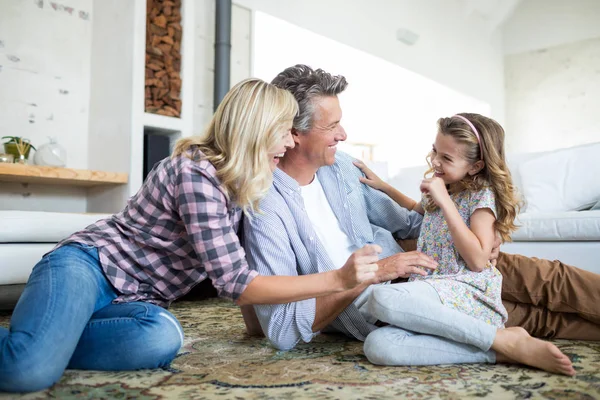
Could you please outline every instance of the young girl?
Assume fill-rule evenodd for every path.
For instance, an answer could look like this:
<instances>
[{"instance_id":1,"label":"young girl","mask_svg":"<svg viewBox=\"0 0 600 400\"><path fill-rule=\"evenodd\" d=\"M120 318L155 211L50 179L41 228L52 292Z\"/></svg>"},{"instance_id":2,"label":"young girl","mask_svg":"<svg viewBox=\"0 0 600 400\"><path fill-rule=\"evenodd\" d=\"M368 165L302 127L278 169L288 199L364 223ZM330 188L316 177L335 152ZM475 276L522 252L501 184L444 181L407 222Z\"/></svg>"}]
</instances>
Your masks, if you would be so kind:
<instances>
[{"instance_id":1,"label":"young girl","mask_svg":"<svg viewBox=\"0 0 600 400\"><path fill-rule=\"evenodd\" d=\"M435 259L440 267L427 276L413 275L408 283L389 285L374 289L369 302L369 310L376 318L393 325L373 332L365 343L365 353L373 363L391 365L413 365L472 362L519 361L551 371L570 375L574 373L570 361L554 345L531 338L520 328L502 329L507 319L507 313L501 302L502 275L489 261L496 234L504 241L510 241L510 235L516 228L514 220L518 212L519 203L504 156L504 131L496 121L477 114L461 114L438 120L439 131L427 160L430 168L425 175L434 175L422 181L420 188L423 195L422 204L417 203L383 182L361 163L356 163L367 175L361 181L386 193L401 205L425 215L416 248ZM515 341L525 344L517 360L503 358L502 349L494 347L497 335L516 334ZM407 329L429 335L417 335L399 328ZM397 351L390 351L389 342L394 343ZM418 345L421 349L417 354L413 348ZM446 341L438 337L452 339Z\"/></svg>"}]
</instances>

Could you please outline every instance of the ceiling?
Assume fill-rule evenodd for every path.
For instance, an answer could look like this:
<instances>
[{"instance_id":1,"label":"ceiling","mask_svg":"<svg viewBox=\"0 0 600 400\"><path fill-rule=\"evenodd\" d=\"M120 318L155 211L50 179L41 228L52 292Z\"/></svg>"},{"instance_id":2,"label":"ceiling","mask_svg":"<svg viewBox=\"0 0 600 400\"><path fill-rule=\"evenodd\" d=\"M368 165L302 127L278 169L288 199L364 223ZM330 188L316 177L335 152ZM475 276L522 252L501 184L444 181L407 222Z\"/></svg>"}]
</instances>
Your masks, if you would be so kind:
<instances>
[{"instance_id":1,"label":"ceiling","mask_svg":"<svg viewBox=\"0 0 600 400\"><path fill-rule=\"evenodd\" d=\"M490 32L492 32L501 27L511 16L519 4L523 0L459 0L467 17L476 17L482 19L487 26Z\"/></svg>"}]
</instances>

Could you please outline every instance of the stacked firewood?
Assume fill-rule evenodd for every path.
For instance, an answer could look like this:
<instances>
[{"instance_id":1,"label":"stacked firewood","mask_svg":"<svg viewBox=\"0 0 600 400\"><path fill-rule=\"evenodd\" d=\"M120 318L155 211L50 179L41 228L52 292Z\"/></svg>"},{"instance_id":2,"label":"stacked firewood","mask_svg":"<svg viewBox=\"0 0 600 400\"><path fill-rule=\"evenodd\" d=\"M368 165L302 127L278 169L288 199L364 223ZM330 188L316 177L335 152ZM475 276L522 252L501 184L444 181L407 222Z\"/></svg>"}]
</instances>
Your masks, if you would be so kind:
<instances>
[{"instance_id":1,"label":"stacked firewood","mask_svg":"<svg viewBox=\"0 0 600 400\"><path fill-rule=\"evenodd\" d=\"M181 45L182 37L181 14L181 0L147 0L145 85L145 108L146 112L175 117L180 117L181 111L181 77L180 73L181 65Z\"/></svg>"}]
</instances>

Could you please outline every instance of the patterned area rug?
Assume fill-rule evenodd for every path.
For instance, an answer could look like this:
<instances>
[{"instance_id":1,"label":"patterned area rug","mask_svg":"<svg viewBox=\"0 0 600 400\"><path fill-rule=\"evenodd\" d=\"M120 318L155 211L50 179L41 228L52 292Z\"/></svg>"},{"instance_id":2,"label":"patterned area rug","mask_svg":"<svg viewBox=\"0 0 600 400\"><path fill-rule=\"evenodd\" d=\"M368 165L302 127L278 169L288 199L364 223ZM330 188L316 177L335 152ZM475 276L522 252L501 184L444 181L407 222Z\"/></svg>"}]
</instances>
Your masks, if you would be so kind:
<instances>
[{"instance_id":1,"label":"patterned area rug","mask_svg":"<svg viewBox=\"0 0 600 400\"><path fill-rule=\"evenodd\" d=\"M35 399L46 398L73 399L293 399L315 398L320 399L361 399L402 398L423 399L433 398L456 399L472 398L511 399L600 399L600 342L555 341L557 345L573 359L578 375L572 379L523 367L495 365L462 365L423 367L381 367L370 364L363 355L361 343L338 335L320 335L311 343L301 345L291 352L279 352L271 348L266 340L248 337L244 332L244 325L238 308L228 302L217 300L206 300L201 302L176 302L170 310L180 319L186 335L186 343L169 370L151 370L124 372L67 371L61 380L49 390L20 396L0 394L0 399L9 398ZM0 326L8 326L9 314L0 314Z\"/></svg>"}]
</instances>

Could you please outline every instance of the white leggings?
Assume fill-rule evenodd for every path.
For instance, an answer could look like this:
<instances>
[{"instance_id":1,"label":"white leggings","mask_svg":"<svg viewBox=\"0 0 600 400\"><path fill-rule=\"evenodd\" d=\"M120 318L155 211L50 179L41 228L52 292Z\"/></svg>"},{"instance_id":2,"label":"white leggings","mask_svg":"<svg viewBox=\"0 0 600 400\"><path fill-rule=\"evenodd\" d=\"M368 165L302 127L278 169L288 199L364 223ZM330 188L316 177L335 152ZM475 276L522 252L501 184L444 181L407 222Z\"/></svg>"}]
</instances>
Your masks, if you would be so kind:
<instances>
[{"instance_id":1,"label":"white leggings","mask_svg":"<svg viewBox=\"0 0 600 400\"><path fill-rule=\"evenodd\" d=\"M368 302L368 310L374 317L391 325L376 330L369 334L364 343L364 353L371 363L381 365L425 365L471 363L495 363L496 359L495 353L490 348L496 335L497 328L475 318L444 305L433 287L422 281L394 284L374 287Z\"/></svg>"}]
</instances>

